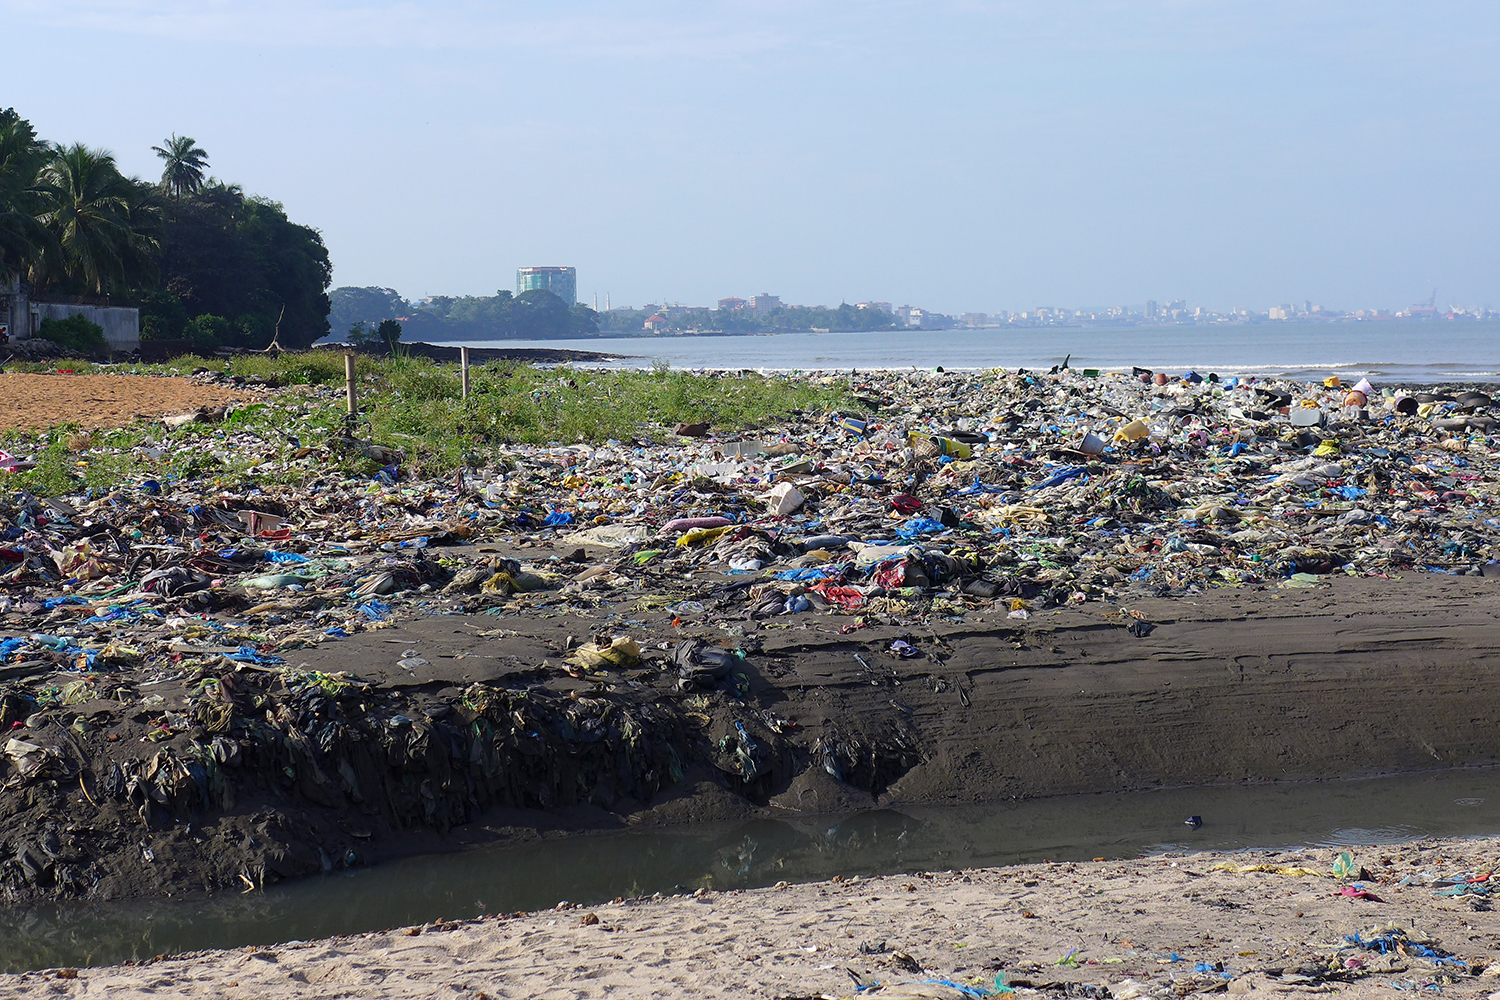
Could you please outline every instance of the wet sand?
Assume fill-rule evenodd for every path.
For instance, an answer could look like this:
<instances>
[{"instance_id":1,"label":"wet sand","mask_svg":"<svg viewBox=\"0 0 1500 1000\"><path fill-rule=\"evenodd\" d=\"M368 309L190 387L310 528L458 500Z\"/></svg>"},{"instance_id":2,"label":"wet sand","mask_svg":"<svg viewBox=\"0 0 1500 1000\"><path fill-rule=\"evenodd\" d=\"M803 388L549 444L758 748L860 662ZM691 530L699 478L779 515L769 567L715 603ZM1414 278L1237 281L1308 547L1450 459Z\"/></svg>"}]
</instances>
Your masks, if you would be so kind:
<instances>
[{"instance_id":1,"label":"wet sand","mask_svg":"<svg viewBox=\"0 0 1500 1000\"><path fill-rule=\"evenodd\" d=\"M649 654L637 668L576 677L564 663L567 648L601 629L619 630L625 605L548 611L546 594L519 596L503 614L435 614L394 621L337 641L285 651L288 667L356 677L367 694L349 693L349 731L310 764L276 742L245 744L245 759L225 771L225 805L207 812L186 804L190 825L164 818L165 810L98 796L109 775L147 752L190 746L190 731L152 745L153 716L100 699L78 707L90 734L87 777L29 797L8 819L6 842L38 859L62 815L71 823L52 850L76 877L24 880L13 867L6 889L15 900L76 893L78 880L97 898L152 896L313 875L331 858L366 866L404 855L528 837L531 829L620 829L894 807L984 803L1015 798L1253 781L1331 779L1492 764L1500 757L1500 580L1415 573L1399 580L1336 578L1313 589L1230 588L1188 598L1145 598L1041 612L1022 622L993 610L921 628L876 624L844 634L846 619L819 615L743 623L745 695L707 698L678 690L667 650L685 638L720 636L726 625L709 606L697 615L629 609L627 630ZM546 721L581 706L635 713L678 750L682 776L646 793L605 747ZM475 692L514 692L485 718L508 726L512 709L531 713L499 770L479 766L489 752L475 735ZM300 712L274 671L240 667L229 676L237 702ZM752 727L765 765L750 782L723 748L739 724ZM184 711L195 680L157 677L149 689L167 711ZM422 720L449 751L434 756L429 739L390 742L396 717ZM75 713L64 709L38 713L27 732L55 735ZM408 788L424 781L439 821L425 820ZM900 660L885 651L899 637L921 654ZM341 794L346 771L365 795Z\"/></svg>"},{"instance_id":2,"label":"wet sand","mask_svg":"<svg viewBox=\"0 0 1500 1000\"><path fill-rule=\"evenodd\" d=\"M1227 588L1188 598L1147 598L1039 612L1022 623L994 610L920 628L874 625L845 634L846 618L810 615L752 624L748 639L763 650L746 658L751 710L769 710L791 722L785 740L807 761L817 737L834 733L851 745L889 749L885 768L833 782L819 766L794 766L766 788L770 805L809 813L888 805L971 803L1001 799L1241 781L1326 779L1495 763L1500 754L1500 580L1410 573L1397 580L1335 577L1312 589ZM293 661L324 671L347 670L384 686L454 698L470 683L493 681L541 661L560 662L569 635L577 642L601 624L576 612L554 616L519 609L510 615L421 617L293 655ZM725 624L708 610L697 616L636 612L629 633L650 650L660 641L721 637ZM562 695L603 691L624 685L578 680L555 668L544 685ZM885 652L894 638L905 638L921 655L901 660ZM713 742L732 731L732 719L715 716L704 732ZM674 789L652 814L692 810ZM395 662L409 648L429 662L410 671ZM732 805L705 792L704 818ZM903 761L895 758L899 739L917 750ZM1140 620L1154 626L1143 638L1128 627ZM599 620L620 612L611 602L598 608ZM675 701L668 676L658 697ZM755 803L739 799L741 813L753 812ZM621 811L635 815L641 806L621 803Z\"/></svg>"},{"instance_id":3,"label":"wet sand","mask_svg":"<svg viewBox=\"0 0 1500 1000\"><path fill-rule=\"evenodd\" d=\"M1020 996L1118 998L1224 992L1240 996L1333 991L1348 997L1388 997L1397 991L1439 992L1448 997L1487 997L1499 989L1500 922L1490 909L1487 880L1456 886L1454 876L1487 876L1500 860L1500 840L1434 841L1354 851L1352 877L1333 877L1337 850L1216 854L1010 867L846 880L723 893L709 892L430 924L369 934L232 951L204 952L133 965L0 976L0 998L69 997L378 998L487 997L626 998L663 997L802 998L859 996L953 998L994 990L997 980ZM1370 941L1385 932L1387 952L1350 942Z\"/></svg>"}]
</instances>

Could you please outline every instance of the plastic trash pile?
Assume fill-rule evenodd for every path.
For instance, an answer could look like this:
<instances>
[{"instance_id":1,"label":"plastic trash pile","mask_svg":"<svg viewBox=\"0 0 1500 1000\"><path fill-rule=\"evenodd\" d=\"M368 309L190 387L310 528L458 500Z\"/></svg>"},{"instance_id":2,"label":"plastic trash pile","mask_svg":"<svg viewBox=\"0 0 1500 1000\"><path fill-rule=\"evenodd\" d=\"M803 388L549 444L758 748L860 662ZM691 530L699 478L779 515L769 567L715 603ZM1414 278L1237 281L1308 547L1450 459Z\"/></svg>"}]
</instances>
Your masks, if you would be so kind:
<instances>
[{"instance_id":1,"label":"plastic trash pile","mask_svg":"<svg viewBox=\"0 0 1500 1000\"><path fill-rule=\"evenodd\" d=\"M1479 390L1413 393L1370 386L1313 385L1065 370L1054 373L875 373L852 378L861 412L809 414L751 433L678 438L656 445L623 442L512 448L497 465L440 480L410 480L394 459L369 478L343 478L313 466L296 482L300 446L260 467L282 482L126 482L113 491L55 499L16 494L0 505L0 663L97 668L169 656L260 657L353 634L408 611L598 608L628 597L638 606L757 619L825 612L860 622L903 622L997 608L1020 619L1040 608L1143 593L1165 596L1236 586L1311 586L1330 574L1383 575L1410 570L1477 575L1498 574L1493 401Z\"/></svg>"},{"instance_id":2,"label":"plastic trash pile","mask_svg":"<svg viewBox=\"0 0 1500 1000\"><path fill-rule=\"evenodd\" d=\"M855 380L867 411L816 416L757 434L685 441L677 447L579 446L522 452L486 486L486 496L514 528L560 550L584 547L573 583L600 594L680 587L685 580L736 586L741 607L752 618L823 612L890 619L1010 605L1013 613L1143 591L1162 596L1244 585L1311 586L1329 574L1382 575L1408 570L1481 575L1497 574L1492 399L1480 391L1407 394L1370 386L1263 384L1202 378L1163 380L1154 373L1094 375L1065 371L1054 374L877 374Z\"/></svg>"}]
</instances>

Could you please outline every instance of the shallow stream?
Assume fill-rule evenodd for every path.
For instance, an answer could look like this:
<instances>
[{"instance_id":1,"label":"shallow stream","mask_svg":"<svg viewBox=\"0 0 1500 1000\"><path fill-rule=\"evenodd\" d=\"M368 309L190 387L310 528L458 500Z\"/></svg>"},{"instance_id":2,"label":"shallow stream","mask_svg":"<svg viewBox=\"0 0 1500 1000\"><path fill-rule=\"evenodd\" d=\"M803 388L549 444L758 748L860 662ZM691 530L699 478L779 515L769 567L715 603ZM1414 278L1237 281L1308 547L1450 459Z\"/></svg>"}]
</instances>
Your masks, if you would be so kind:
<instances>
[{"instance_id":1,"label":"shallow stream","mask_svg":"<svg viewBox=\"0 0 1500 1000\"><path fill-rule=\"evenodd\" d=\"M1500 769L1481 769L1352 781L1182 789L1070 797L969 807L884 810L843 817L801 817L657 832L558 836L533 843L419 857L244 894L223 894L180 901L61 904L0 911L0 968L7 970L110 963L184 951L308 939L501 912L707 887L719 890L843 876L991 866L1033 861L1131 857L1173 851L1368 845L1423 838L1500 834ZM1203 819L1196 829L1184 823L1193 814Z\"/></svg>"}]
</instances>

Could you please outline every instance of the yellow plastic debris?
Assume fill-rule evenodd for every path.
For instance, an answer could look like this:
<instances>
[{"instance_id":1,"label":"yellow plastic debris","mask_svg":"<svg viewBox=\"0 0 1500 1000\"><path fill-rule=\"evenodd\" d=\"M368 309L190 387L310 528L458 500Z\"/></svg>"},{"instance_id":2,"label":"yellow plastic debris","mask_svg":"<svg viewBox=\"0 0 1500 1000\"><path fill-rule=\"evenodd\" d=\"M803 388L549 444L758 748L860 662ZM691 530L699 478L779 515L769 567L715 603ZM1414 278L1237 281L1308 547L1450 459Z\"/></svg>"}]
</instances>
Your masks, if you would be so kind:
<instances>
[{"instance_id":1,"label":"yellow plastic debris","mask_svg":"<svg viewBox=\"0 0 1500 1000\"><path fill-rule=\"evenodd\" d=\"M1225 861L1212 865L1209 869L1237 873L1268 873L1296 877L1314 876L1319 877L1332 877L1331 873L1300 866L1276 865L1267 863L1251 864L1243 865Z\"/></svg>"},{"instance_id":2,"label":"yellow plastic debris","mask_svg":"<svg viewBox=\"0 0 1500 1000\"><path fill-rule=\"evenodd\" d=\"M627 636L616 636L608 646L602 646L592 643L581 646L566 662L586 669L601 670L612 668L620 669L638 666L641 662L641 648L635 640Z\"/></svg>"},{"instance_id":3,"label":"yellow plastic debris","mask_svg":"<svg viewBox=\"0 0 1500 1000\"><path fill-rule=\"evenodd\" d=\"M709 544L715 541L733 529L734 525L712 528L697 528L689 530L677 539L676 545L680 547L686 547Z\"/></svg>"}]
</instances>

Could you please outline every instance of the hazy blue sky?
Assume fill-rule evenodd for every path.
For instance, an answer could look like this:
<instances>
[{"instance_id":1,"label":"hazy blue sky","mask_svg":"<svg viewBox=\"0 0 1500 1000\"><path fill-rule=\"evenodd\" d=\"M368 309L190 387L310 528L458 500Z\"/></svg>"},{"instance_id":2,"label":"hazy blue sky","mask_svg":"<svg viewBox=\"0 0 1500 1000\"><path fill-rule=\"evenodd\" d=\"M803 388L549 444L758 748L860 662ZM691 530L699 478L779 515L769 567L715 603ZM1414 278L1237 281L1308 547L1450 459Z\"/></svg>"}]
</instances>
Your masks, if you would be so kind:
<instances>
[{"instance_id":1,"label":"hazy blue sky","mask_svg":"<svg viewBox=\"0 0 1500 1000\"><path fill-rule=\"evenodd\" d=\"M489 293L512 285L518 264L575 264L581 299L610 292L616 305L672 300L695 304L763 291L808 304L877 298L949 311L1104 305L1180 297L1215 308L1310 300L1334 307L1405 306L1438 287L1440 303L1500 306L1500 115L1500 7L1491 2L1306 0L1012 0L488 3L451 0L0 0L5 41L0 106L14 105L48 139L109 147L130 173L160 174L149 147L174 131L195 137L211 154L215 174L284 203L291 217L323 231L341 284L385 284L409 295Z\"/></svg>"}]
</instances>

